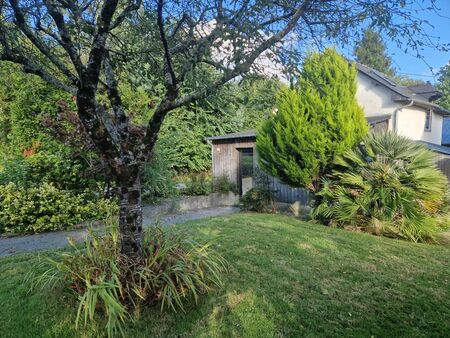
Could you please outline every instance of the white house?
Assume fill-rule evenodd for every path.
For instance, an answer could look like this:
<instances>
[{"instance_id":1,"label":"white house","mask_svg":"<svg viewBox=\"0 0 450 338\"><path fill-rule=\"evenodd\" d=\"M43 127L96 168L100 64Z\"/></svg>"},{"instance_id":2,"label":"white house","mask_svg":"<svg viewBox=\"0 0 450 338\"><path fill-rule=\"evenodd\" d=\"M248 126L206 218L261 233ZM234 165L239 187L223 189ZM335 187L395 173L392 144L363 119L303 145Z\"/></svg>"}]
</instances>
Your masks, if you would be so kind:
<instances>
[{"instance_id":1,"label":"white house","mask_svg":"<svg viewBox=\"0 0 450 338\"><path fill-rule=\"evenodd\" d=\"M432 102L443 96L432 84L417 85L407 87L399 85L382 73L361 64L355 63L358 71L357 80L357 91L356 96L359 103L364 109L365 115L368 121L375 130L380 129L385 129L394 130L400 134L415 140L438 145L442 144L443 117L450 115L449 111Z\"/></svg>"}]
</instances>

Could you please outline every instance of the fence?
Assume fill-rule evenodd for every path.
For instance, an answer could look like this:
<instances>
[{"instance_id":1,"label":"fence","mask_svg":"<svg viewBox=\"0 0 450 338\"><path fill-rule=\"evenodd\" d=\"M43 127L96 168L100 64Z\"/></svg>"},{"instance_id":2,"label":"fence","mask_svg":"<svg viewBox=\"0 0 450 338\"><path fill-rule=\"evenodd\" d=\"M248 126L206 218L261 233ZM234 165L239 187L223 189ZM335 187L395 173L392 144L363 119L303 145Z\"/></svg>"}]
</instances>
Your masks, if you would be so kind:
<instances>
[{"instance_id":1,"label":"fence","mask_svg":"<svg viewBox=\"0 0 450 338\"><path fill-rule=\"evenodd\" d=\"M298 188L294 188L281 182L277 178L269 177L269 181L270 187L274 192L275 196L275 200L278 202L289 203L293 203L299 201L303 205L309 205L310 198L310 194L306 189Z\"/></svg>"}]
</instances>

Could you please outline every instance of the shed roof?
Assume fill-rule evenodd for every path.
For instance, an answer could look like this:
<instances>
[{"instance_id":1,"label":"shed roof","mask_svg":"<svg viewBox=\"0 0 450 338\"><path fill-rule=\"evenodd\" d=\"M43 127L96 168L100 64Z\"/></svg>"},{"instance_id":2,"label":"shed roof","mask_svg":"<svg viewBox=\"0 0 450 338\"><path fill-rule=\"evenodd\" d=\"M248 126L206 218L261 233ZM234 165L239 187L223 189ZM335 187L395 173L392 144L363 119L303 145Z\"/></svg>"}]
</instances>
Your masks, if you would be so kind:
<instances>
[{"instance_id":1,"label":"shed roof","mask_svg":"<svg viewBox=\"0 0 450 338\"><path fill-rule=\"evenodd\" d=\"M251 138L255 138L256 136L256 130L248 130L246 131L238 132L222 135L210 137L207 137L206 140L210 141L227 140L232 139ZM366 117L366 121L367 120L369 124L372 124L385 121L391 118L391 114L383 114L385 115L381 115L370 117Z\"/></svg>"},{"instance_id":2,"label":"shed roof","mask_svg":"<svg viewBox=\"0 0 450 338\"><path fill-rule=\"evenodd\" d=\"M234 139L245 138L249 138L256 137L256 131L254 130L250 130L246 131L227 134L219 136L209 137L205 139L212 141L219 140Z\"/></svg>"},{"instance_id":3,"label":"shed roof","mask_svg":"<svg viewBox=\"0 0 450 338\"><path fill-rule=\"evenodd\" d=\"M206 138L211 141L218 140L236 139L245 138L252 138L256 137L256 130L248 130L248 131L232 133L224 135ZM450 155L450 147L446 146L438 145L434 144L424 141L415 141L424 145L429 149L435 152L447 155ZM367 119L369 123L374 123L378 122L383 121L390 118L390 115L386 114L381 116L373 117L378 119L371 120L368 117Z\"/></svg>"}]
</instances>

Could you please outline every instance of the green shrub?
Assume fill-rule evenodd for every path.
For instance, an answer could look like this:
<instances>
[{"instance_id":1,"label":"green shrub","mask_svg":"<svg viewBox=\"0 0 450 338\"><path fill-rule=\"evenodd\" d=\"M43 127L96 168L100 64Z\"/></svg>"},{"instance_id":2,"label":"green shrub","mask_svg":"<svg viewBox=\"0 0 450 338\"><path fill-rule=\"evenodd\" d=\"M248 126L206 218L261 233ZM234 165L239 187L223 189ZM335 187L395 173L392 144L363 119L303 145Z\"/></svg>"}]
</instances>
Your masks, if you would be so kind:
<instances>
[{"instance_id":1,"label":"green shrub","mask_svg":"<svg viewBox=\"0 0 450 338\"><path fill-rule=\"evenodd\" d=\"M112 214L117 211L117 206L109 200L87 201L83 194L79 194L75 195L65 190L61 190L50 184L44 183L39 187L24 188L12 183L5 185L0 185L0 232L20 233L29 232L35 233L52 230L64 229L89 219L102 219Z\"/></svg>"},{"instance_id":2,"label":"green shrub","mask_svg":"<svg viewBox=\"0 0 450 338\"><path fill-rule=\"evenodd\" d=\"M3 168L0 172L0 185L4 185L11 182L22 187L39 186L45 182L53 185L60 189L80 192L87 189L94 191L96 190L96 180L92 177L85 177L84 173L85 167L80 161L68 158L64 152L56 154L44 152L38 152L26 157L19 156L9 160L2 164Z\"/></svg>"},{"instance_id":3,"label":"green shrub","mask_svg":"<svg viewBox=\"0 0 450 338\"><path fill-rule=\"evenodd\" d=\"M322 201L313 211L312 215L317 219L322 220L331 225L343 227L347 226L372 233L402 238L414 241L421 241L433 239L435 234L441 230L440 217L445 207L448 190L448 180L437 167L434 161L434 154L416 142L391 132L368 135L364 140L364 145L348 151L336 161L337 168L330 177L324 180L322 189L318 195Z\"/></svg>"},{"instance_id":4,"label":"green shrub","mask_svg":"<svg viewBox=\"0 0 450 338\"><path fill-rule=\"evenodd\" d=\"M223 193L232 192L236 193L237 189L236 185L229 180L228 176L224 175L214 178L213 183L213 192L218 192Z\"/></svg>"},{"instance_id":5,"label":"green shrub","mask_svg":"<svg viewBox=\"0 0 450 338\"><path fill-rule=\"evenodd\" d=\"M273 201L272 194L266 189L258 187L255 187L246 192L241 198L241 201L243 209L251 211L262 212L273 211Z\"/></svg>"},{"instance_id":6,"label":"green shrub","mask_svg":"<svg viewBox=\"0 0 450 338\"><path fill-rule=\"evenodd\" d=\"M155 153L154 157L151 163L147 164L144 168L142 191L142 197L145 202L150 203L157 203L160 199L169 198L177 195L178 191L173 180L173 171L170 167L170 162L159 154Z\"/></svg>"},{"instance_id":7,"label":"green shrub","mask_svg":"<svg viewBox=\"0 0 450 338\"><path fill-rule=\"evenodd\" d=\"M79 305L76 319L77 327L81 320L85 325L90 321L97 321L100 313L106 317L106 329L109 337L119 333L123 335L122 326L134 310L158 303L161 309L183 310L183 300L192 295L196 302L200 294L210 291L212 286L221 286L220 273L225 270L226 262L222 257L210 249L209 245L201 245L189 239L183 234L153 226L145 230L143 250L143 258L137 261L123 256L120 252L119 234L117 226L110 226L106 234L96 235L90 230L90 239L87 239L81 250L74 246L75 252L62 254L60 259L50 260L50 266L46 272L35 280L35 285L54 285L61 282L79 295Z\"/></svg>"},{"instance_id":8,"label":"green shrub","mask_svg":"<svg viewBox=\"0 0 450 338\"><path fill-rule=\"evenodd\" d=\"M28 180L29 174L28 167L25 161L25 157L16 157L18 158L11 159L2 163L2 167L0 171L0 185L5 185L9 183L13 183L20 186L26 186Z\"/></svg>"},{"instance_id":9,"label":"green shrub","mask_svg":"<svg viewBox=\"0 0 450 338\"><path fill-rule=\"evenodd\" d=\"M186 188L183 189L183 194L191 196L208 195L211 191L211 182L208 176L204 173L199 173L201 174L193 174L189 176L189 180L186 184Z\"/></svg>"}]
</instances>

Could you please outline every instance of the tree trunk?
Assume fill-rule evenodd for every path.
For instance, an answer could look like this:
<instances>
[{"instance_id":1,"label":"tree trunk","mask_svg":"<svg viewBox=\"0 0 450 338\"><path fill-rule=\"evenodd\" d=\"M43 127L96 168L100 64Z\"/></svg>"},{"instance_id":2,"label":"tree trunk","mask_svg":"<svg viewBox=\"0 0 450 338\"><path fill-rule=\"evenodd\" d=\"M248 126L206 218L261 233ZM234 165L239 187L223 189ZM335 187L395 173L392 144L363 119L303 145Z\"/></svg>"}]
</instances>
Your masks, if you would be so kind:
<instances>
[{"instance_id":1,"label":"tree trunk","mask_svg":"<svg viewBox=\"0 0 450 338\"><path fill-rule=\"evenodd\" d=\"M120 204L119 225L121 240L121 253L128 257L137 258L142 254L143 228L142 206L141 193L141 177L139 169L138 172L132 172L129 176L122 178L119 182L119 198Z\"/></svg>"}]
</instances>

